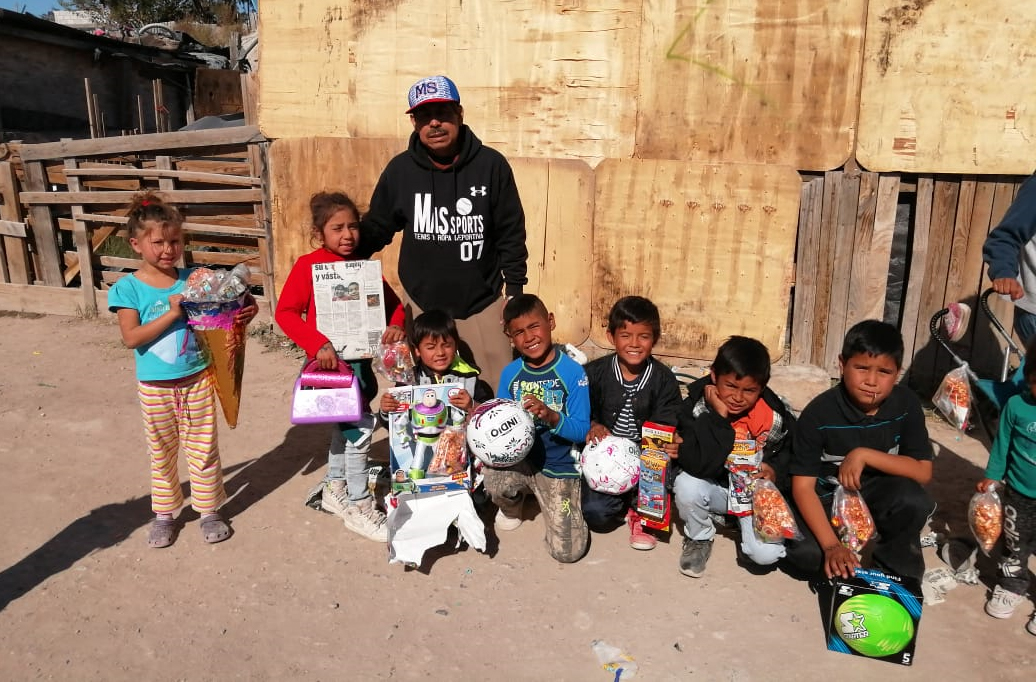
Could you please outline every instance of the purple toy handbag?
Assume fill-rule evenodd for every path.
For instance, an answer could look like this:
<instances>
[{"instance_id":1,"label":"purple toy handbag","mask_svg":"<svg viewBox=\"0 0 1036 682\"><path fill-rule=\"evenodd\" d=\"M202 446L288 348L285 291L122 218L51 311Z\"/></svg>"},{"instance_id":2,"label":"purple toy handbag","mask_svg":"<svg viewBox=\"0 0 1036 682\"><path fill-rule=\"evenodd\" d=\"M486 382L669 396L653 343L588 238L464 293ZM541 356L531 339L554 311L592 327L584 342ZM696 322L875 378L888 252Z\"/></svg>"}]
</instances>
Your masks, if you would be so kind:
<instances>
[{"instance_id":1,"label":"purple toy handbag","mask_svg":"<svg viewBox=\"0 0 1036 682\"><path fill-rule=\"evenodd\" d=\"M364 405L359 383L347 362L339 361L337 370L325 371L319 370L317 361L313 360L304 367L295 384L293 397L291 423L300 424L359 421L363 415Z\"/></svg>"}]
</instances>

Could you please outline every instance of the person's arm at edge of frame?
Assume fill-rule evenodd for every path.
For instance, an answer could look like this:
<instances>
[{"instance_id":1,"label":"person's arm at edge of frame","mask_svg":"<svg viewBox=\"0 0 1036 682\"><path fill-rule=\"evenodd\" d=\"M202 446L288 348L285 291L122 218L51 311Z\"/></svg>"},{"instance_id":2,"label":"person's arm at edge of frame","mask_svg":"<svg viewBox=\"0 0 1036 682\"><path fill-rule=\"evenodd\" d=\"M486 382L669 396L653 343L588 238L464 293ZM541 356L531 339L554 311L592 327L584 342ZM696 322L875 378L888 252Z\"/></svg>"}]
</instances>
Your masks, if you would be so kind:
<instances>
[{"instance_id":1,"label":"person's arm at edge of frame","mask_svg":"<svg viewBox=\"0 0 1036 682\"><path fill-rule=\"evenodd\" d=\"M994 289L997 293L1010 296L1011 300L1017 300L1024 295L1021 285L1016 279L1019 273L1019 255L1026 245L1036 234L1036 175L1033 175L1022 184L1015 199L998 225L990 231L983 246L983 260L988 264L988 275Z\"/></svg>"}]
</instances>

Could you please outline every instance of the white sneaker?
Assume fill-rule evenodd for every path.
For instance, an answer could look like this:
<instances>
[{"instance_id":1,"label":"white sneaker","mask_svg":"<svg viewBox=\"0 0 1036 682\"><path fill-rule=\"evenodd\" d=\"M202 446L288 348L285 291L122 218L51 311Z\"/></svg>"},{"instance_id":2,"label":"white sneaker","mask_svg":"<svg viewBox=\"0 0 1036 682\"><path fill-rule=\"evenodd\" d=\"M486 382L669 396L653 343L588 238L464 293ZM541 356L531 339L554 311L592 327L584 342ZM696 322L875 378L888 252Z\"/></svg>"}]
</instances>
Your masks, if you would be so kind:
<instances>
[{"instance_id":1,"label":"white sneaker","mask_svg":"<svg viewBox=\"0 0 1036 682\"><path fill-rule=\"evenodd\" d=\"M522 518L518 517L510 517L505 515L502 510L498 510L495 519L494 526L496 530L508 532L515 530L521 526L523 522Z\"/></svg>"},{"instance_id":2,"label":"white sneaker","mask_svg":"<svg viewBox=\"0 0 1036 682\"><path fill-rule=\"evenodd\" d=\"M345 480L333 480L324 482L321 492L320 506L322 510L341 517L345 517L346 509L349 504L347 487Z\"/></svg>"},{"instance_id":3,"label":"white sneaker","mask_svg":"<svg viewBox=\"0 0 1036 682\"><path fill-rule=\"evenodd\" d=\"M1035 636L1036 636L1036 612L1030 618L1025 627L1026 631Z\"/></svg>"},{"instance_id":4,"label":"white sneaker","mask_svg":"<svg viewBox=\"0 0 1036 682\"><path fill-rule=\"evenodd\" d=\"M998 585L997 584L985 606L986 613L994 618L1003 619L1009 618L1013 613L1016 608L1024 599L1024 595L1017 594L1010 592Z\"/></svg>"},{"instance_id":5,"label":"white sneaker","mask_svg":"<svg viewBox=\"0 0 1036 682\"><path fill-rule=\"evenodd\" d=\"M386 515L376 508L373 497L369 497L351 504L346 507L343 517L344 526L349 529L364 537L377 542L387 542Z\"/></svg>"}]
</instances>

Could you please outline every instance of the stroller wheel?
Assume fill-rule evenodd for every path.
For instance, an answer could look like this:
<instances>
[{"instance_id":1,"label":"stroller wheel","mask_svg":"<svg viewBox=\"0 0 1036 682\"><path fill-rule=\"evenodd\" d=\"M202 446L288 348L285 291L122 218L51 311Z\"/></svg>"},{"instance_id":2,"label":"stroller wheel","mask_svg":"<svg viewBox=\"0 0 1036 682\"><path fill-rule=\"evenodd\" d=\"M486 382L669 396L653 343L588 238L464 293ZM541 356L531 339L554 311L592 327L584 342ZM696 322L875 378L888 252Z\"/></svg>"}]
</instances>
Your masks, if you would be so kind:
<instances>
[{"instance_id":1,"label":"stroller wheel","mask_svg":"<svg viewBox=\"0 0 1036 682\"><path fill-rule=\"evenodd\" d=\"M941 318L941 325L946 336L950 342L957 342L962 338L968 328L971 312L971 307L964 303L950 303L947 307L947 313Z\"/></svg>"}]
</instances>

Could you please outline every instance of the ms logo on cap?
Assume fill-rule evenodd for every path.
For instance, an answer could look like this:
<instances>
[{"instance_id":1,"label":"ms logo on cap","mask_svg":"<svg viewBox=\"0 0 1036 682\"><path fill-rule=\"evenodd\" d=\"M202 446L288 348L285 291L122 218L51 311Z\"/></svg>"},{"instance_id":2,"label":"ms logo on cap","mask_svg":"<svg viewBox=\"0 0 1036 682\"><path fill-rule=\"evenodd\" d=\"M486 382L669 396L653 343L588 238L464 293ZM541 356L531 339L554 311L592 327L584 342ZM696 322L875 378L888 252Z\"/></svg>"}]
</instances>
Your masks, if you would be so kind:
<instances>
[{"instance_id":1,"label":"ms logo on cap","mask_svg":"<svg viewBox=\"0 0 1036 682\"><path fill-rule=\"evenodd\" d=\"M409 108L406 113L412 113L414 109L427 103L444 102L451 102L460 103L460 96L455 84L447 76L437 75L419 80L410 89L408 95Z\"/></svg>"}]
</instances>

